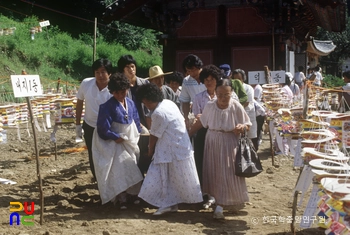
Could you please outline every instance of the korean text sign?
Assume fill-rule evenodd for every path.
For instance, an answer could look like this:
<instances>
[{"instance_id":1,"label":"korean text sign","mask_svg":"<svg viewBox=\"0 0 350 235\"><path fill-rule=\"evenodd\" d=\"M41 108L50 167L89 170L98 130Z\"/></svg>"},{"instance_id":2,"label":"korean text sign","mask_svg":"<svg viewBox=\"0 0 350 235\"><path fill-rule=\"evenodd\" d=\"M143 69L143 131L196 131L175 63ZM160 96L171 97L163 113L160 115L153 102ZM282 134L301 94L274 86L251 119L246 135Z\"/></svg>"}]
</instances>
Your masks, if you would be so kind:
<instances>
[{"instance_id":1,"label":"korean text sign","mask_svg":"<svg viewBox=\"0 0 350 235\"><path fill-rule=\"evenodd\" d=\"M249 71L248 74L248 84L264 84L268 83L266 80L264 71ZM271 82L274 83L285 83L285 71L270 71Z\"/></svg>"},{"instance_id":2,"label":"korean text sign","mask_svg":"<svg viewBox=\"0 0 350 235\"><path fill-rule=\"evenodd\" d=\"M25 97L38 96L42 95L42 89L40 81L39 75L11 75L11 81L14 94L15 97Z\"/></svg>"}]
</instances>

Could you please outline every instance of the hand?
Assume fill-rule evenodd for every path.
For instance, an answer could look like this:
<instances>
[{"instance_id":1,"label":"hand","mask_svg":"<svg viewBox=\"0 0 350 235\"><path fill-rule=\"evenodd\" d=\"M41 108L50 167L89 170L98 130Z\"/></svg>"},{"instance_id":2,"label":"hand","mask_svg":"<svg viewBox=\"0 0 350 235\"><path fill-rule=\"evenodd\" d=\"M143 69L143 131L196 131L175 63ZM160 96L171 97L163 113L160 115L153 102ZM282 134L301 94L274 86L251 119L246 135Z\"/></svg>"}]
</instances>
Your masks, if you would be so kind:
<instances>
[{"instance_id":1,"label":"hand","mask_svg":"<svg viewBox=\"0 0 350 235\"><path fill-rule=\"evenodd\" d=\"M82 138L83 134L83 130L81 125L76 125L76 131L75 129L76 133L76 137Z\"/></svg>"},{"instance_id":2,"label":"hand","mask_svg":"<svg viewBox=\"0 0 350 235\"><path fill-rule=\"evenodd\" d=\"M121 143L125 140L123 138L119 138L114 141L117 143Z\"/></svg>"},{"instance_id":3,"label":"hand","mask_svg":"<svg viewBox=\"0 0 350 235\"><path fill-rule=\"evenodd\" d=\"M239 134L243 134L245 130L247 127L243 124L238 124L233 131L234 133L238 135Z\"/></svg>"}]
</instances>

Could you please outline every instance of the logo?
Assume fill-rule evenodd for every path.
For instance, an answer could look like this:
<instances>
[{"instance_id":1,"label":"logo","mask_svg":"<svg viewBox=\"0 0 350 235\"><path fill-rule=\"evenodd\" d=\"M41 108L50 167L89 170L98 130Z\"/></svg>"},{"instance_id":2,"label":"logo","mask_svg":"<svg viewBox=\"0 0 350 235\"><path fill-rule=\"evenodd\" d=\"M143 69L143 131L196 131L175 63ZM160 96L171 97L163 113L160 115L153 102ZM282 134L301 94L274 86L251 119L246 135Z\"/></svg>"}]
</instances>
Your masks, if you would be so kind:
<instances>
[{"instance_id":1,"label":"logo","mask_svg":"<svg viewBox=\"0 0 350 235\"><path fill-rule=\"evenodd\" d=\"M34 206L35 205L34 202L30 202L30 210L28 210L28 206L29 202L24 202L24 207L23 204L20 202L10 202L10 212L12 212L9 217L9 224L12 225L13 225L14 221L18 226L21 223L26 226L33 226L34 224L34 216L33 214L35 209ZM24 215L20 216L19 211L21 211L23 210L26 215Z\"/></svg>"}]
</instances>

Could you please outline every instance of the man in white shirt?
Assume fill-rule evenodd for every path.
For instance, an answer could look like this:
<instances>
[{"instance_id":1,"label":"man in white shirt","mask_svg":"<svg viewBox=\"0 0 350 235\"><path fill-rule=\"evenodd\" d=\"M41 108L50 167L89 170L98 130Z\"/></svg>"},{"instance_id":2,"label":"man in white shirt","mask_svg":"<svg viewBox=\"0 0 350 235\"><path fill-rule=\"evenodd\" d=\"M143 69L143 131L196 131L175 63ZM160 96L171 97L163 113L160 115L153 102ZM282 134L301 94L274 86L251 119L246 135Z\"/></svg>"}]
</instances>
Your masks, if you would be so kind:
<instances>
[{"instance_id":1,"label":"man in white shirt","mask_svg":"<svg viewBox=\"0 0 350 235\"><path fill-rule=\"evenodd\" d=\"M93 160L92 155L92 141L94 129L96 128L99 109L99 106L104 103L112 97L107 87L112 70L112 65L110 61L106 59L98 59L93 63L92 67L95 77L85 78L80 85L77 95L76 114L76 133L77 137L82 137L82 129L84 129L84 137L85 141L88 151L90 168L95 180L96 180ZM85 101L85 108L84 121L81 127L81 119L84 101Z\"/></svg>"},{"instance_id":2,"label":"man in white shirt","mask_svg":"<svg viewBox=\"0 0 350 235\"><path fill-rule=\"evenodd\" d=\"M320 67L316 66L314 70L315 78L313 84L313 85L317 86L321 86L322 85L322 81L323 79L322 75L320 71Z\"/></svg>"},{"instance_id":3,"label":"man in white shirt","mask_svg":"<svg viewBox=\"0 0 350 235\"><path fill-rule=\"evenodd\" d=\"M195 97L195 95L206 90L206 88L204 84L200 82L199 77L199 75L202 69L203 63L199 57L195 55L191 54L190 54L183 60L183 64L182 65L185 72L189 75L185 77L182 84L182 90L179 99L181 103L182 107L182 111L183 111L187 129L189 129L189 118L188 116L190 112L190 105L193 101Z\"/></svg>"},{"instance_id":4,"label":"man in white shirt","mask_svg":"<svg viewBox=\"0 0 350 235\"><path fill-rule=\"evenodd\" d=\"M301 90L303 87L303 82L304 82L306 78L304 72L303 74L304 68L303 66L299 66L297 72L295 72L294 77L292 82L294 81L295 85L296 83Z\"/></svg>"}]
</instances>

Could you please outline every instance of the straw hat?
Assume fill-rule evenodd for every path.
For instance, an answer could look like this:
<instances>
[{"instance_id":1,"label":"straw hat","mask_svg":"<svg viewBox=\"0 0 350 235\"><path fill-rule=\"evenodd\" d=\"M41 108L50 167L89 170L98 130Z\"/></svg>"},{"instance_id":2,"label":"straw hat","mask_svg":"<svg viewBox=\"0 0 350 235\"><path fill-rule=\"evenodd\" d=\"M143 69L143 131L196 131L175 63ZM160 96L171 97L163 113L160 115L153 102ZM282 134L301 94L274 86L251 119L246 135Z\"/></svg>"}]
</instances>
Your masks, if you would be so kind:
<instances>
[{"instance_id":1,"label":"straw hat","mask_svg":"<svg viewBox=\"0 0 350 235\"><path fill-rule=\"evenodd\" d=\"M169 74L171 74L174 72L170 72L164 73L163 70L159 67L161 66L156 65L152 67L149 70L149 77L145 79L153 79L157 77L162 76Z\"/></svg>"}]
</instances>

